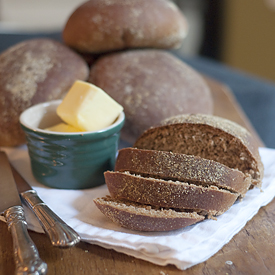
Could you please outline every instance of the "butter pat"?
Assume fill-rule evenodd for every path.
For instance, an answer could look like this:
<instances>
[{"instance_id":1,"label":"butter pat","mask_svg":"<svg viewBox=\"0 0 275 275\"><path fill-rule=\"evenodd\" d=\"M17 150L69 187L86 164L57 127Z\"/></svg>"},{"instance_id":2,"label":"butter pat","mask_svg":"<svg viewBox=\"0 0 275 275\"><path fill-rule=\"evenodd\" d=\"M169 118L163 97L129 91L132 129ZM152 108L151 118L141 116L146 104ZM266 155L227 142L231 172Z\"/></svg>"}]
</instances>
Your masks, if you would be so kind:
<instances>
[{"instance_id":1,"label":"butter pat","mask_svg":"<svg viewBox=\"0 0 275 275\"><path fill-rule=\"evenodd\" d=\"M53 126L46 128L45 130L57 132L81 132L81 130L74 127L65 123L61 123L57 124Z\"/></svg>"},{"instance_id":2,"label":"butter pat","mask_svg":"<svg viewBox=\"0 0 275 275\"><path fill-rule=\"evenodd\" d=\"M123 110L123 107L119 104L100 88L92 84L82 81L76 81L68 92L60 105L58 106L57 111L58 116L65 122L83 131L94 131L102 129L107 127L111 125Z\"/></svg>"}]
</instances>

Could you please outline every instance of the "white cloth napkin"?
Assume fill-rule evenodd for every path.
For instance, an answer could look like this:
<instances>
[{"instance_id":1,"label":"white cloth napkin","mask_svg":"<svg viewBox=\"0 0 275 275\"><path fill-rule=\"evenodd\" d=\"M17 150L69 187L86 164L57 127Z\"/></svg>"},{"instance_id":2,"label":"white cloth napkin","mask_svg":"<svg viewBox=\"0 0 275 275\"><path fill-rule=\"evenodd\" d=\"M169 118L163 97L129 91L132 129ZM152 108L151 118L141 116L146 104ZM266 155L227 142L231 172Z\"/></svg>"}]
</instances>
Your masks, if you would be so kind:
<instances>
[{"instance_id":1,"label":"white cloth napkin","mask_svg":"<svg viewBox=\"0 0 275 275\"><path fill-rule=\"evenodd\" d=\"M59 190L46 187L38 183L32 176L27 148L23 146L19 148L1 148L7 153L10 160L21 174L33 187L38 193L42 200L58 215L67 223L79 233L83 241L101 246L108 249L112 249L153 263L159 265L173 264L178 268L183 270L202 262L208 259L218 251L237 233L242 229L245 225L258 211L263 206L269 203L275 197L275 150L266 148L260 148L260 152L265 168L265 175L263 180L262 191L256 188L249 190L242 202L237 202L225 213L217 218L217 220L206 220L195 225L180 230L163 233L146 233L127 230L116 225L107 219L97 208L93 202L94 198L101 197L109 193L105 185L93 189L79 190ZM27 220L30 229L39 232L43 232L43 230L31 211L25 207Z\"/></svg>"}]
</instances>

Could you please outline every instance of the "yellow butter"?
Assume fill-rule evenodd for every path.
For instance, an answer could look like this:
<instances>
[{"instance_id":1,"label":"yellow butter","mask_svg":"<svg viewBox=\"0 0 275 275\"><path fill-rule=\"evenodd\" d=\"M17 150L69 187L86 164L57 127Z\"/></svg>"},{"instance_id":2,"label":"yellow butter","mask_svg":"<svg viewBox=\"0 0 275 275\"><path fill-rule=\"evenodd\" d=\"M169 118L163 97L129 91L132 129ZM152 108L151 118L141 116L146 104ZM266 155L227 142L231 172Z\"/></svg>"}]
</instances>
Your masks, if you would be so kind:
<instances>
[{"instance_id":1,"label":"yellow butter","mask_svg":"<svg viewBox=\"0 0 275 275\"><path fill-rule=\"evenodd\" d=\"M45 130L57 132L81 132L81 130L74 127L65 123L61 123L57 124L53 126L46 128Z\"/></svg>"},{"instance_id":2,"label":"yellow butter","mask_svg":"<svg viewBox=\"0 0 275 275\"><path fill-rule=\"evenodd\" d=\"M119 104L100 88L92 84L82 81L76 81L66 95L62 102L57 109L57 113L62 120L67 123L83 131L94 131L102 129L111 125L123 110L123 107Z\"/></svg>"}]
</instances>

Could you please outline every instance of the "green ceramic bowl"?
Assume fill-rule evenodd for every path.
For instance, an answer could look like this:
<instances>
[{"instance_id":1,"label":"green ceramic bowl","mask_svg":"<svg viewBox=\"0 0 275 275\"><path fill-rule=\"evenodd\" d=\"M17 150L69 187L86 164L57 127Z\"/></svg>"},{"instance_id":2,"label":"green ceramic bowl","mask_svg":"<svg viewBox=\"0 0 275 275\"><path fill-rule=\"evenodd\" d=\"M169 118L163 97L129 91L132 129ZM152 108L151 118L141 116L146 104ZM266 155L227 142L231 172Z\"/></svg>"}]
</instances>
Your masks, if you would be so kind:
<instances>
[{"instance_id":1,"label":"green ceramic bowl","mask_svg":"<svg viewBox=\"0 0 275 275\"><path fill-rule=\"evenodd\" d=\"M56 108L61 103L61 99L49 102L43 103L30 107L21 114L20 119L21 126L25 132L32 170L34 177L41 183L50 187L64 189L79 189L90 188L104 184L104 171L113 169L115 162L120 134L120 131L123 126L125 119L125 115L123 111L116 121L110 126L99 131L69 133L55 132L42 130L61 122L60 118L56 115Z\"/></svg>"}]
</instances>

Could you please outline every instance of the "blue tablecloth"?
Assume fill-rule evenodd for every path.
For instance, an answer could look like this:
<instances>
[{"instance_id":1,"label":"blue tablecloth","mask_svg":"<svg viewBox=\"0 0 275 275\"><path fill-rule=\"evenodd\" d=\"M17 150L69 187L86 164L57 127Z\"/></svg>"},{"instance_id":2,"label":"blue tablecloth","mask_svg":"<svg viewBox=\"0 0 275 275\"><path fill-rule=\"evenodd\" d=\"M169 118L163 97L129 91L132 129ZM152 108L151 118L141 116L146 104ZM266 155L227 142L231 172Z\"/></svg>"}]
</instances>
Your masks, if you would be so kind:
<instances>
[{"instance_id":1,"label":"blue tablecloth","mask_svg":"<svg viewBox=\"0 0 275 275\"><path fill-rule=\"evenodd\" d=\"M249 119L263 141L267 147L275 148L275 124L274 120L275 116L275 83L264 80L229 67L219 62L203 57L198 56L189 58L181 57L184 61L197 70L223 83L229 87L233 93ZM61 33L48 33L40 34L34 33L32 34L0 34L0 52L1 52L10 46L23 40L38 37L49 37L62 42Z\"/></svg>"}]
</instances>

